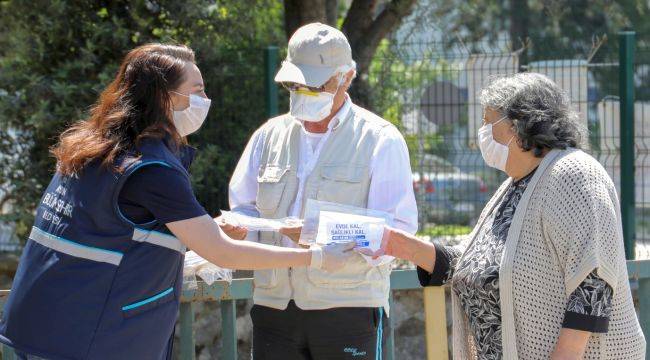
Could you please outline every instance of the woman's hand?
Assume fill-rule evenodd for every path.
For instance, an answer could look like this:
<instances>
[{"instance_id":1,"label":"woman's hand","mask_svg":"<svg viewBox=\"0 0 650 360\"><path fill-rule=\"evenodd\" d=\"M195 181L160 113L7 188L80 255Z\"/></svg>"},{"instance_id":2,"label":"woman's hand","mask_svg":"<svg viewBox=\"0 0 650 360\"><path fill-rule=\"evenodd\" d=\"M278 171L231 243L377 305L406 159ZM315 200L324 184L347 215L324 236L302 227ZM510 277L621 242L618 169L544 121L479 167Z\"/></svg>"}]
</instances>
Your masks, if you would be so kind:
<instances>
[{"instance_id":1,"label":"woman's hand","mask_svg":"<svg viewBox=\"0 0 650 360\"><path fill-rule=\"evenodd\" d=\"M312 254L310 250L278 247L250 241L236 241L227 236L210 216L204 215L194 218L169 223L165 224L177 238L190 249L195 251L201 257L218 266L232 269L251 270L310 266L312 259Z\"/></svg>"},{"instance_id":2,"label":"woman's hand","mask_svg":"<svg viewBox=\"0 0 650 360\"><path fill-rule=\"evenodd\" d=\"M386 226L383 234L381 247L376 251L372 251L368 249L358 249L357 251L365 255L372 256L374 260L380 256L387 255L413 262L418 266L432 273L435 260L435 249L432 243L421 240L415 236L398 229Z\"/></svg>"},{"instance_id":3,"label":"woman's hand","mask_svg":"<svg viewBox=\"0 0 650 360\"><path fill-rule=\"evenodd\" d=\"M311 267L323 270L327 272L335 271L345 266L354 253L353 250L356 244L355 240L350 242L336 243L332 243L324 246L314 245L311 248L312 255L310 266Z\"/></svg>"},{"instance_id":4,"label":"woman's hand","mask_svg":"<svg viewBox=\"0 0 650 360\"><path fill-rule=\"evenodd\" d=\"M383 233L381 251L383 250L383 255L387 255L411 261L414 259L414 254L419 244L419 239L416 238L405 232L398 229L386 226ZM374 256L375 259L378 256Z\"/></svg>"}]
</instances>

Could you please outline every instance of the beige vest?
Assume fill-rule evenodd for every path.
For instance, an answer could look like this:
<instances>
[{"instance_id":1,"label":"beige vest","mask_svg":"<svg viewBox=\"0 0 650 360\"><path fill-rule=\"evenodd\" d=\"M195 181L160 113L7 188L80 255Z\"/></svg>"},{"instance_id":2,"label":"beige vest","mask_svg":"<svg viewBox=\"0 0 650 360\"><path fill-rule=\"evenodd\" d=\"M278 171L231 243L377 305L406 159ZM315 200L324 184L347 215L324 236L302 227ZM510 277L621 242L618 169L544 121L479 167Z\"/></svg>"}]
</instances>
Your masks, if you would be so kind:
<instances>
[{"instance_id":1,"label":"beige vest","mask_svg":"<svg viewBox=\"0 0 650 360\"><path fill-rule=\"evenodd\" d=\"M309 310L342 307L383 307L388 311L390 265L370 267L360 255L356 255L342 270L327 273L317 269L305 268L279 269L254 271L254 303L278 309L285 309L292 298L301 309ZM304 184L303 209L307 199L314 199L366 208L370 181L370 164L372 155L378 141L380 131L390 123L359 107L353 106L345 119L335 126L323 147L316 165ZM297 165L298 167L301 124L286 114L269 120L263 127L263 147L258 178L257 207L262 218L281 218L287 216L298 192ZM272 233L260 233L260 242L275 245L281 245L281 235Z\"/></svg>"}]
</instances>

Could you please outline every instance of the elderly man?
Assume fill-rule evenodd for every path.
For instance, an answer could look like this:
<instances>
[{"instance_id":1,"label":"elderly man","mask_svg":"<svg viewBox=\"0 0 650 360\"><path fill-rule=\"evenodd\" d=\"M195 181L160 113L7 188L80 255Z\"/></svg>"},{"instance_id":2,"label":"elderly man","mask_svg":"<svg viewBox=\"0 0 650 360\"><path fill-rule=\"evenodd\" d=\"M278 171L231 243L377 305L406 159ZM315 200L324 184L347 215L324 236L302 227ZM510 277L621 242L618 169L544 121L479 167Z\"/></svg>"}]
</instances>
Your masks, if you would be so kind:
<instances>
[{"instance_id":1,"label":"elderly man","mask_svg":"<svg viewBox=\"0 0 650 360\"><path fill-rule=\"evenodd\" d=\"M404 139L394 126L372 113L353 104L346 91L357 72L348 41L339 30L320 23L312 23L299 28L289 40L288 55L274 79L290 91L290 112L269 120L254 133L241 158L230 182L230 203L232 211L265 218L302 217L307 198L384 211L394 215L394 226L410 233L417 230L417 211L413 190L408 151ZM250 310L254 329L253 359L381 359L388 324L390 264L372 267L358 254L341 270L330 272L302 268L255 271L254 307ZM261 243L296 247L301 229L282 229L280 234L262 232L248 236L258 236ZM233 237L245 237L245 229L232 226L225 228Z\"/></svg>"}]
</instances>

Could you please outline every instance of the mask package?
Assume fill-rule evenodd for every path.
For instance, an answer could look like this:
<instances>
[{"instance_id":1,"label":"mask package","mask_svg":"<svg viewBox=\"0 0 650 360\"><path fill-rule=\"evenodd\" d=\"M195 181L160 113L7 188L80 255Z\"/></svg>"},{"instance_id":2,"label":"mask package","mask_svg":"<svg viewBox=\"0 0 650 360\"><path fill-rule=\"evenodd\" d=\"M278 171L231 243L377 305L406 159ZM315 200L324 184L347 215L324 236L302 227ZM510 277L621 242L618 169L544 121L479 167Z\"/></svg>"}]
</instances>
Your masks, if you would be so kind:
<instances>
[{"instance_id":1,"label":"mask package","mask_svg":"<svg viewBox=\"0 0 650 360\"><path fill-rule=\"evenodd\" d=\"M241 226L246 228L250 231L275 232L279 231L282 227L293 227L302 225L302 220L294 217L288 217L277 219L270 219L254 217L234 212L223 210L221 210L221 215L225 221L231 224Z\"/></svg>"},{"instance_id":2,"label":"mask package","mask_svg":"<svg viewBox=\"0 0 650 360\"><path fill-rule=\"evenodd\" d=\"M224 280L231 284L232 280L232 270L223 268L211 263L197 254L193 251L188 251L185 255L183 273L183 285L184 289L192 290L197 288L196 276L200 277L207 285L210 285L216 281L220 280Z\"/></svg>"},{"instance_id":3,"label":"mask package","mask_svg":"<svg viewBox=\"0 0 650 360\"><path fill-rule=\"evenodd\" d=\"M316 244L323 245L338 242L356 241L356 248L366 248L375 252L380 248L385 225L392 225L393 216L386 212L346 205L309 199L306 204L303 226L299 243L306 245ZM372 257L360 254L372 267L390 263L394 258L390 256L382 256L373 260Z\"/></svg>"}]
</instances>

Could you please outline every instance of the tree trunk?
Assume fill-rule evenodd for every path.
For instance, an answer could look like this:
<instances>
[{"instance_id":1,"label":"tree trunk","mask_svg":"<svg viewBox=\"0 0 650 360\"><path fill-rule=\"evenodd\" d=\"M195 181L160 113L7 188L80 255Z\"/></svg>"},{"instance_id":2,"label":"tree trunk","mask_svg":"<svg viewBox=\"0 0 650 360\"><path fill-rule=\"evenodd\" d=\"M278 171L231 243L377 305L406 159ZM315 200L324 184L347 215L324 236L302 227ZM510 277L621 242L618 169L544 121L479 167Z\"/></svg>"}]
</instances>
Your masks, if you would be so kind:
<instances>
[{"instance_id":1,"label":"tree trunk","mask_svg":"<svg viewBox=\"0 0 650 360\"><path fill-rule=\"evenodd\" d=\"M343 23L342 30L348 38L352 49L353 57L357 63L358 76L355 80L351 89L352 96L359 105L372 109L372 94L367 77L370 64L380 42L384 38L400 24L402 19L410 14L416 0L391 0L375 17L377 1L369 0L354 0Z\"/></svg>"},{"instance_id":2,"label":"tree trunk","mask_svg":"<svg viewBox=\"0 0 650 360\"><path fill-rule=\"evenodd\" d=\"M328 23L328 12L327 10L332 0L284 0L285 20L285 32L288 40L297 28L303 25L314 22Z\"/></svg>"},{"instance_id":3,"label":"tree trunk","mask_svg":"<svg viewBox=\"0 0 650 360\"><path fill-rule=\"evenodd\" d=\"M326 14L327 24L328 24L334 27L337 27L338 15L338 0L326 0Z\"/></svg>"},{"instance_id":4,"label":"tree trunk","mask_svg":"<svg viewBox=\"0 0 650 360\"><path fill-rule=\"evenodd\" d=\"M510 30L509 28L510 39L514 50L516 50L522 46L528 37L529 15L530 10L527 0L509 0L510 12ZM527 64L527 52L525 49L520 55L519 60L520 64Z\"/></svg>"},{"instance_id":5,"label":"tree trunk","mask_svg":"<svg viewBox=\"0 0 650 360\"><path fill-rule=\"evenodd\" d=\"M403 18L410 14L416 0L390 0L382 9L378 9L379 0L353 0L342 26L342 31L347 37L351 47L353 57L357 64L358 75L351 89L351 93L355 101L360 105L372 109L372 100L371 90L367 82L367 75L371 61L381 40L384 38L398 26ZM336 26L338 0L284 0L285 16L285 30L288 40L297 28L304 24L317 21Z\"/></svg>"}]
</instances>

